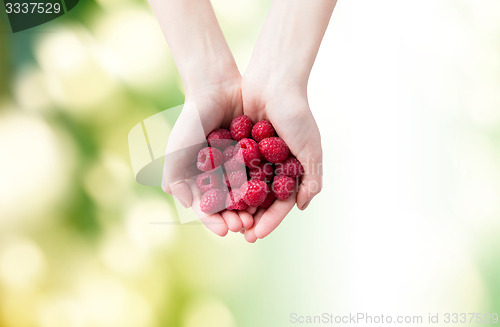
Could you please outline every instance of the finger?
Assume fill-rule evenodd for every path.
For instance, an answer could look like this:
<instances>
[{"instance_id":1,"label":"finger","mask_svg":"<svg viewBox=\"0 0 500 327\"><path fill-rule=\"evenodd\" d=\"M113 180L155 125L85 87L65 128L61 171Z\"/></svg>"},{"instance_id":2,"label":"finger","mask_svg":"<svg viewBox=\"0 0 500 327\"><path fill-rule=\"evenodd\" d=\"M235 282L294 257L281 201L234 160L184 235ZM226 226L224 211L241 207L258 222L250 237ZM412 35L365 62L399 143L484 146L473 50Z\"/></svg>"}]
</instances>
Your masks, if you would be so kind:
<instances>
[{"instance_id":1,"label":"finger","mask_svg":"<svg viewBox=\"0 0 500 327\"><path fill-rule=\"evenodd\" d=\"M300 210L304 210L309 204L314 197L321 191L322 187L322 176L316 175L304 175L297 194L297 206Z\"/></svg>"},{"instance_id":2,"label":"finger","mask_svg":"<svg viewBox=\"0 0 500 327\"><path fill-rule=\"evenodd\" d=\"M224 220L220 214L211 214L213 215L208 215L200 216L200 219L207 228L216 234L222 237L224 237L228 232L228 228Z\"/></svg>"},{"instance_id":3,"label":"finger","mask_svg":"<svg viewBox=\"0 0 500 327\"><path fill-rule=\"evenodd\" d=\"M171 132L169 138L165 152L164 161L162 186L163 190L175 196L183 205L188 207L192 205L192 196L190 195L186 186L183 182L199 173L196 167L196 159L199 150L207 145L205 135L196 105L192 104L186 103Z\"/></svg>"},{"instance_id":4,"label":"finger","mask_svg":"<svg viewBox=\"0 0 500 327\"><path fill-rule=\"evenodd\" d=\"M264 213L258 224L255 225L255 234L260 240L270 234L273 230L277 228L278 226L289 212L291 211L295 204L296 200L296 193L295 193L287 199L283 201L275 201Z\"/></svg>"},{"instance_id":5,"label":"finger","mask_svg":"<svg viewBox=\"0 0 500 327\"><path fill-rule=\"evenodd\" d=\"M243 224L243 229L248 230L246 229L250 229L253 225L254 223L254 219L252 215L246 211L239 211L238 213L241 220Z\"/></svg>"},{"instance_id":6,"label":"finger","mask_svg":"<svg viewBox=\"0 0 500 327\"><path fill-rule=\"evenodd\" d=\"M244 236L246 241L250 243L255 243L258 238L256 236L254 231L253 230L251 231L248 230L244 232Z\"/></svg>"},{"instance_id":7,"label":"finger","mask_svg":"<svg viewBox=\"0 0 500 327\"><path fill-rule=\"evenodd\" d=\"M183 181L179 181L179 182L171 184L170 187L171 193L180 203L180 204L186 208L190 207L192 205L193 197L192 192L190 187L187 183Z\"/></svg>"},{"instance_id":8,"label":"finger","mask_svg":"<svg viewBox=\"0 0 500 327\"><path fill-rule=\"evenodd\" d=\"M309 205L311 201L310 199L309 201L304 204L301 210L303 210L307 209L307 208Z\"/></svg>"},{"instance_id":9,"label":"finger","mask_svg":"<svg viewBox=\"0 0 500 327\"><path fill-rule=\"evenodd\" d=\"M228 228L226 223L222 217L219 213L212 214L210 215L205 213L201 211L200 206L200 198L199 194L195 194L192 205L192 209L195 213L209 230L222 237L228 234Z\"/></svg>"},{"instance_id":10,"label":"finger","mask_svg":"<svg viewBox=\"0 0 500 327\"><path fill-rule=\"evenodd\" d=\"M226 210L221 213L222 217L226 223L227 227L233 232L237 232L241 230L243 228L243 224L239 216L236 212L227 210Z\"/></svg>"},{"instance_id":11,"label":"finger","mask_svg":"<svg viewBox=\"0 0 500 327\"><path fill-rule=\"evenodd\" d=\"M321 191L322 187L322 177L323 173L322 168L322 158L321 149L319 149L319 152L313 154L309 154L303 157L299 156L298 159L302 164L304 168L304 174L302 177L302 181L297 194L297 206L300 210L304 210L311 200Z\"/></svg>"},{"instance_id":12,"label":"finger","mask_svg":"<svg viewBox=\"0 0 500 327\"><path fill-rule=\"evenodd\" d=\"M162 189L165 193L172 194L171 191L170 186L167 181L165 171L166 167L164 166L163 174L162 179L161 185Z\"/></svg>"},{"instance_id":13,"label":"finger","mask_svg":"<svg viewBox=\"0 0 500 327\"><path fill-rule=\"evenodd\" d=\"M162 189L166 192L172 195L179 200L184 207L191 207L193 198L192 192L189 192L190 188L186 182L195 177L199 172L191 161L194 161L190 157L196 158L196 155L194 151L181 150L172 155L172 153L165 155L165 160L162 184Z\"/></svg>"},{"instance_id":14,"label":"finger","mask_svg":"<svg viewBox=\"0 0 500 327\"><path fill-rule=\"evenodd\" d=\"M257 212L257 207L249 207L245 210L251 215L255 214L256 210Z\"/></svg>"},{"instance_id":15,"label":"finger","mask_svg":"<svg viewBox=\"0 0 500 327\"><path fill-rule=\"evenodd\" d=\"M254 223L253 227L249 229L244 232L244 236L247 242L252 243L256 242L257 238L258 239L255 233L255 227L258 223L262 217L265 211L265 209L259 209L254 216Z\"/></svg>"}]
</instances>

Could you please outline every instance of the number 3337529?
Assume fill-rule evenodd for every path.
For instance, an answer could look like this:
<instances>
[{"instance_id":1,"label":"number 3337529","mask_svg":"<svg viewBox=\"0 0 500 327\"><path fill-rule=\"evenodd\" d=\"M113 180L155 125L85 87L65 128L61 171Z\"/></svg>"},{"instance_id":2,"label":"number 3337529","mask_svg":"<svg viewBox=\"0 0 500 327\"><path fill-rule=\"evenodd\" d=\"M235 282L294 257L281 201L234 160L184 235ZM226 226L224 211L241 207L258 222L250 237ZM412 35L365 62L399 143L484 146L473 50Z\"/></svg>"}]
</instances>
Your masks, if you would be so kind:
<instances>
[{"instance_id":1,"label":"number 3337529","mask_svg":"<svg viewBox=\"0 0 500 327\"><path fill-rule=\"evenodd\" d=\"M9 14L50 14L54 13L56 14L60 13L61 9L61 5L58 3L31 3L26 2L22 3L6 3L6 13Z\"/></svg>"}]
</instances>

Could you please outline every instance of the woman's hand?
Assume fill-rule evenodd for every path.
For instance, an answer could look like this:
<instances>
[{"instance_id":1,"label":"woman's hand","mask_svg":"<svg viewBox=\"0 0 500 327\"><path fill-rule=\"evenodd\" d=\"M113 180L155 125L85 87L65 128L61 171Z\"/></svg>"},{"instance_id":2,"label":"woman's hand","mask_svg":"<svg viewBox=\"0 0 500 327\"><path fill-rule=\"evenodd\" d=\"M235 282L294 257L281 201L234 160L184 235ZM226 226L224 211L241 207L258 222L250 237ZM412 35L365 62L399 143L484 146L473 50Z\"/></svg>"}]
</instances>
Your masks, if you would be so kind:
<instances>
[{"instance_id":1,"label":"woman's hand","mask_svg":"<svg viewBox=\"0 0 500 327\"><path fill-rule=\"evenodd\" d=\"M198 151L206 144L206 137L209 132L221 126L228 126L233 117L242 114L241 87L241 76L215 16L210 0L149 0L170 48L185 87L186 95L184 108L171 133L166 150L163 189L174 196L186 207L192 206L193 210L208 227L217 234L223 236L230 230L235 231L250 228L254 222L248 211L240 213L225 211L220 214L207 215L201 212L199 204L200 195L192 179L199 173L195 164Z\"/></svg>"},{"instance_id":2,"label":"woman's hand","mask_svg":"<svg viewBox=\"0 0 500 327\"><path fill-rule=\"evenodd\" d=\"M167 40L184 83L186 94L185 106L171 134L167 148L163 187L165 191L172 194L185 206L191 206L210 229L222 236L229 230L235 231L244 230L246 239L251 242L266 236L275 229L296 203L301 210L305 209L311 200L321 189L322 170L321 165L322 157L320 135L307 101L307 80L336 1L274 0L253 54L252 59L243 82L217 21L209 0L149 0ZM287 142L292 152L304 166L305 174L298 192L285 201L276 201L269 209L256 212L254 208L240 213L224 211L220 214L206 215L199 210L199 194L191 179L196 175L193 159L205 143L205 138L210 131L223 126L228 127L232 118L244 113L254 120L267 119L271 121L279 135ZM255 214L253 220L249 213Z\"/></svg>"},{"instance_id":3,"label":"woman's hand","mask_svg":"<svg viewBox=\"0 0 500 327\"><path fill-rule=\"evenodd\" d=\"M243 112L254 121L266 119L272 123L278 134L288 145L291 151L303 165L305 173L297 193L284 201L276 201L268 210L260 209L254 215L255 220L254 225L251 229L245 231L245 238L250 242L255 242L257 238L263 238L272 232L282 221L296 203L300 210L304 210L315 195L319 193L322 187L322 151L319 130L309 108L305 89L300 86L285 82L281 85L264 82L270 79L255 79L256 75L248 73L242 81Z\"/></svg>"},{"instance_id":4,"label":"woman's hand","mask_svg":"<svg viewBox=\"0 0 500 327\"><path fill-rule=\"evenodd\" d=\"M304 210L315 195L320 192L322 185L322 152L319 130L309 108L307 97L307 89L308 79L329 20L337 0L317 1L287 0L273 0L267 19L254 49L251 61L242 81L243 111L254 120L267 119L272 123L278 134L288 145L291 151L304 166L305 173L297 193L285 201L276 201L269 209L256 211L254 226L245 232L245 238L250 242L255 242L256 239L265 237L277 227L296 202L299 209Z\"/></svg>"},{"instance_id":5,"label":"woman's hand","mask_svg":"<svg viewBox=\"0 0 500 327\"><path fill-rule=\"evenodd\" d=\"M184 107L170 135L165 156L164 177L162 185L163 191L173 195L184 207L192 207L193 210L207 227L218 235L225 236L229 230L236 232L250 228L253 224L253 216L247 212L235 212L224 210L223 212L210 215L203 213L200 209L200 193L196 186L195 179L199 172L196 167L196 159L198 151L206 145L206 137L209 132L222 126L228 127L233 118L243 114L241 94L241 78L235 65L228 65L223 74L210 77L203 75L204 83L198 83L204 87L186 88L186 98Z\"/></svg>"}]
</instances>

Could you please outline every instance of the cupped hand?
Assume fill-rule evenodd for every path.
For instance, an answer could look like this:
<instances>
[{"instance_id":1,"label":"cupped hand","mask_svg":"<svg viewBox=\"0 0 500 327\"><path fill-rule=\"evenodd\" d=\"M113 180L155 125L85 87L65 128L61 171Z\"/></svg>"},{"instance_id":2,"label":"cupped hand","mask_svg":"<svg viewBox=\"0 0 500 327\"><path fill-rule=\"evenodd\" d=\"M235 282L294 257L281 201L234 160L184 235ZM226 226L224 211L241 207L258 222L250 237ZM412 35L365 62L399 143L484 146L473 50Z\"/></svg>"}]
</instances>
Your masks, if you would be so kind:
<instances>
[{"instance_id":1,"label":"cupped hand","mask_svg":"<svg viewBox=\"0 0 500 327\"><path fill-rule=\"evenodd\" d=\"M202 88L186 89L186 97L184 107L171 132L166 149L164 171L162 185L164 191L172 195L185 207L191 207L203 223L217 235L224 236L230 231L238 232L243 229L249 229L253 224L253 217L247 212L233 212L225 210L222 212L209 215L204 213L200 210L200 193L195 184L195 179L199 172L196 167L196 158L199 150L207 145L206 138L209 132L222 126L228 127L233 118L243 114L241 94L240 73L234 73L229 77L213 83L206 83Z\"/></svg>"},{"instance_id":2,"label":"cupped hand","mask_svg":"<svg viewBox=\"0 0 500 327\"><path fill-rule=\"evenodd\" d=\"M269 235L281 222L297 202L298 209L304 210L308 205L314 196L320 192L322 187L322 151L320 133L308 104L306 88L299 85L295 87L293 83L278 85L271 83L267 84L251 78L243 77L242 88L243 111L254 121L266 119L272 123L277 133L287 144L291 151L304 166L304 174L298 191L285 201L275 201L271 207L266 210L260 208L254 215L255 220L253 227L244 232L247 241L254 242Z\"/></svg>"},{"instance_id":3,"label":"cupped hand","mask_svg":"<svg viewBox=\"0 0 500 327\"><path fill-rule=\"evenodd\" d=\"M243 231L247 241L253 242L268 235L276 228L295 205L304 210L313 197L320 192L322 185L322 154L320 134L309 107L306 94L300 87L271 87L265 84L239 78L231 78L217 84L209 84L201 90L187 92L184 108L172 130L166 150L163 187L164 191L176 197L183 206L192 208L206 226L218 235L225 236L229 230L234 232ZM198 151L206 145L206 137L210 131L222 127L228 128L232 119L245 113L255 122L264 119L270 120L279 135L289 145L291 152L303 164L305 173L298 191L285 201L276 201L269 209L260 209L250 208L246 211L235 212L226 210L210 215L203 213L200 209L200 193L196 186L194 179L199 173L196 167L196 158Z\"/></svg>"}]
</instances>

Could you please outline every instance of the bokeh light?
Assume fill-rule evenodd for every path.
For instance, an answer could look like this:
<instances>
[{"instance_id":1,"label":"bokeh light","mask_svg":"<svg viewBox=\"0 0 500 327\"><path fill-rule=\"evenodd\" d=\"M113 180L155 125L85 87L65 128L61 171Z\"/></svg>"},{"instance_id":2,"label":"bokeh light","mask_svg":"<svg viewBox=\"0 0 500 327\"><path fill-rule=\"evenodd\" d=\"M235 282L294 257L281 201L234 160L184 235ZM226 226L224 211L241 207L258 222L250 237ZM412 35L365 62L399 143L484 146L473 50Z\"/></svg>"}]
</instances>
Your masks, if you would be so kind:
<instances>
[{"instance_id":1,"label":"bokeh light","mask_svg":"<svg viewBox=\"0 0 500 327\"><path fill-rule=\"evenodd\" d=\"M230 310L224 304L217 300L217 299L205 296L194 299L187 307L186 309L183 327L211 326L230 327L236 326Z\"/></svg>"},{"instance_id":2,"label":"bokeh light","mask_svg":"<svg viewBox=\"0 0 500 327\"><path fill-rule=\"evenodd\" d=\"M6 229L10 225L14 226L26 219L38 219L49 218L44 215L56 202L63 194L68 186L68 180L72 167L71 153L67 153L62 135L55 131L42 119L35 116L24 114L17 109L0 113L0 151L3 155L0 161L0 211L2 229Z\"/></svg>"},{"instance_id":3,"label":"bokeh light","mask_svg":"<svg viewBox=\"0 0 500 327\"><path fill-rule=\"evenodd\" d=\"M20 107L32 111L48 111L54 109L49 92L46 77L38 68L31 66L23 67L16 78L14 88L16 104L17 102Z\"/></svg>"},{"instance_id":4,"label":"bokeh light","mask_svg":"<svg viewBox=\"0 0 500 327\"><path fill-rule=\"evenodd\" d=\"M82 327L89 326L89 320L88 320L81 302L67 296L59 294L48 294L38 301L37 310L37 316L36 320L38 325L41 327L53 327L57 326L78 327Z\"/></svg>"},{"instance_id":5,"label":"bokeh light","mask_svg":"<svg viewBox=\"0 0 500 327\"><path fill-rule=\"evenodd\" d=\"M96 161L89 168L84 177L83 185L88 195L95 201L104 207L114 207L122 203L126 199L131 197L131 185L134 181L130 177L130 170L129 163L125 161L114 153L102 153Z\"/></svg>"},{"instance_id":6,"label":"bokeh light","mask_svg":"<svg viewBox=\"0 0 500 327\"><path fill-rule=\"evenodd\" d=\"M179 222L171 206L166 203L164 199L158 198L150 198L152 199L138 200L131 203L125 218L125 222L129 236L136 246L145 250L153 250L157 247L166 246L175 240L178 226L177 223ZM144 216L143 212L148 212L148 217Z\"/></svg>"},{"instance_id":7,"label":"bokeh light","mask_svg":"<svg viewBox=\"0 0 500 327\"><path fill-rule=\"evenodd\" d=\"M1 240L2 247L0 253L0 280L5 288L25 288L29 289L37 286L36 283L42 280L46 271L46 259L40 248L29 239L11 237Z\"/></svg>"},{"instance_id":8,"label":"bokeh light","mask_svg":"<svg viewBox=\"0 0 500 327\"><path fill-rule=\"evenodd\" d=\"M55 102L61 106L83 116L90 114L94 115L96 110L100 109L99 104L107 98L113 96L116 85L115 79L105 72L99 60L99 48L94 39L85 28L77 24L58 27L55 32L42 35L36 45L35 55L48 80L49 91Z\"/></svg>"},{"instance_id":9,"label":"bokeh light","mask_svg":"<svg viewBox=\"0 0 500 327\"><path fill-rule=\"evenodd\" d=\"M87 276L78 283L76 293L81 303L89 320L89 324L97 327L116 326L152 326L154 322L153 316L150 307L143 297L134 291L130 290L124 285L115 279L109 277L96 275L98 276Z\"/></svg>"},{"instance_id":10,"label":"bokeh light","mask_svg":"<svg viewBox=\"0 0 500 327\"><path fill-rule=\"evenodd\" d=\"M105 65L111 74L115 74L125 82L135 88L147 94L154 94L155 91L164 94L165 90L160 87L168 81L167 77L171 75L171 57L161 31L155 17L141 6L122 4L111 12L107 12L96 19L95 34L100 46L106 54Z\"/></svg>"}]
</instances>

